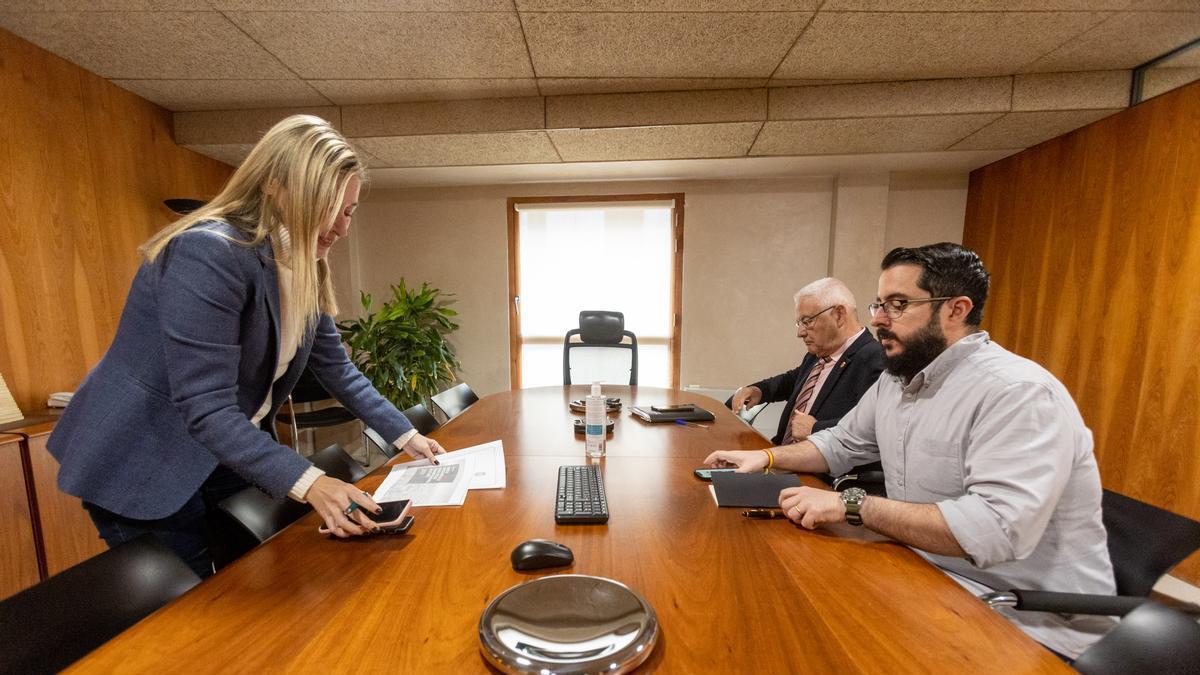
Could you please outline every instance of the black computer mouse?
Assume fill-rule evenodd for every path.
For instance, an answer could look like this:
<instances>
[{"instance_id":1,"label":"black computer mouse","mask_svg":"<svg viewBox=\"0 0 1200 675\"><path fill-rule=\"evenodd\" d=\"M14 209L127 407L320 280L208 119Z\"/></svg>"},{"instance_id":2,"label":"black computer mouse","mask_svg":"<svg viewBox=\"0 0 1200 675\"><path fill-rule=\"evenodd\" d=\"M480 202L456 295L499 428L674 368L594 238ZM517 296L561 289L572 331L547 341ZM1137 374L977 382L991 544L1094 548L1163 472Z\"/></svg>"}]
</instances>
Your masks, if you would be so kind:
<instances>
[{"instance_id":1,"label":"black computer mouse","mask_svg":"<svg viewBox=\"0 0 1200 675\"><path fill-rule=\"evenodd\" d=\"M572 551L566 546L552 541L540 539L533 539L521 543L512 551L511 558L512 565L515 570L525 571L572 564L574 560Z\"/></svg>"}]
</instances>

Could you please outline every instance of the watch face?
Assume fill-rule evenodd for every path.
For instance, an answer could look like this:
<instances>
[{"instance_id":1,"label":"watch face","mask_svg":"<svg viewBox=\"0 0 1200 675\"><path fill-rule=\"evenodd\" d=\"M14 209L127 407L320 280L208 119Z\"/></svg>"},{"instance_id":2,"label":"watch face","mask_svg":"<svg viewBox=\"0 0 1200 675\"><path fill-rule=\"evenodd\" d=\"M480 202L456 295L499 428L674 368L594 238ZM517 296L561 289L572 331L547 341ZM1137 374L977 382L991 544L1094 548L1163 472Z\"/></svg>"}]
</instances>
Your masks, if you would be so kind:
<instances>
[{"instance_id":1,"label":"watch face","mask_svg":"<svg viewBox=\"0 0 1200 675\"><path fill-rule=\"evenodd\" d=\"M846 503L860 504L864 500L867 495L864 489L855 487L856 488L849 488L842 493L842 500Z\"/></svg>"}]
</instances>

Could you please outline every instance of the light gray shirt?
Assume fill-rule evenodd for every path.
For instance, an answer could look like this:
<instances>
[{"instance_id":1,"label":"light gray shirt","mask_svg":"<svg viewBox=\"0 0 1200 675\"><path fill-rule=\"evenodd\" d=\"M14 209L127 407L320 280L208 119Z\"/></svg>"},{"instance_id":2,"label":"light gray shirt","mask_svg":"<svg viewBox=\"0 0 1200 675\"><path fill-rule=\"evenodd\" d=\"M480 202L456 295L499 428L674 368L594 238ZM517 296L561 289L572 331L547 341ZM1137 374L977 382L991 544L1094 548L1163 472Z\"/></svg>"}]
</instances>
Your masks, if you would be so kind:
<instances>
[{"instance_id":1,"label":"light gray shirt","mask_svg":"<svg viewBox=\"0 0 1200 675\"><path fill-rule=\"evenodd\" d=\"M907 502L936 504L968 559L921 553L973 592L1014 589L1115 594L1115 585L1101 517L1101 488L1091 435L1069 393L1055 377L1034 362L1012 354L990 340L986 332L976 332L954 343L908 383L886 372L837 426L809 436L836 476L875 460L882 461L888 498ZM1027 612L1006 612L1026 633L1057 651L1074 658L1112 626L1112 619Z\"/></svg>"}]
</instances>

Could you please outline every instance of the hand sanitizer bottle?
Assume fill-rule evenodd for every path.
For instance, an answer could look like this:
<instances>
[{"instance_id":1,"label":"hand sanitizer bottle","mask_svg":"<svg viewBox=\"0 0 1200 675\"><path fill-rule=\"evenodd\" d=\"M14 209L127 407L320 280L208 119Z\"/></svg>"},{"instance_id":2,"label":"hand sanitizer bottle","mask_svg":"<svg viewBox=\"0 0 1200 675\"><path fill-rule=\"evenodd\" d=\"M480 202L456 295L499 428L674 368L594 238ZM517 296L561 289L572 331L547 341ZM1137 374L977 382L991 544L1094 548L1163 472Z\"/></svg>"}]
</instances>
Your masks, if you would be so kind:
<instances>
[{"instance_id":1,"label":"hand sanitizer bottle","mask_svg":"<svg viewBox=\"0 0 1200 675\"><path fill-rule=\"evenodd\" d=\"M586 453L588 457L600 458L605 456L606 429L607 417L606 402L601 392L600 382L593 382L590 395L586 399L585 409L586 439Z\"/></svg>"}]
</instances>

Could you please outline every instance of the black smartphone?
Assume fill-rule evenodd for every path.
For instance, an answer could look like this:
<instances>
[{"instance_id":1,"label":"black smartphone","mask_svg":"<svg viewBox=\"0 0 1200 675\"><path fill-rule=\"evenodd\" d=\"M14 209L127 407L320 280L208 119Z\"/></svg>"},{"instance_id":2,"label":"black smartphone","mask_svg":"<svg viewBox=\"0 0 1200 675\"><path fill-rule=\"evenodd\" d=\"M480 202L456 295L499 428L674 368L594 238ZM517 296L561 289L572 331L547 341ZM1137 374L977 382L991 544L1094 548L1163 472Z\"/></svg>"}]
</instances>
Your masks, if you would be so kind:
<instances>
[{"instance_id":1,"label":"black smartphone","mask_svg":"<svg viewBox=\"0 0 1200 675\"><path fill-rule=\"evenodd\" d=\"M712 474L717 473L726 473L735 472L737 468L700 468L693 471L694 475L698 478L704 481L712 481Z\"/></svg>"},{"instance_id":2,"label":"black smartphone","mask_svg":"<svg viewBox=\"0 0 1200 675\"><path fill-rule=\"evenodd\" d=\"M695 409L695 404L689 404L676 404L668 406L651 406L651 410L655 412L687 412Z\"/></svg>"},{"instance_id":3,"label":"black smartphone","mask_svg":"<svg viewBox=\"0 0 1200 675\"><path fill-rule=\"evenodd\" d=\"M577 434L586 434L586 425L585 420L578 418L574 418L574 432ZM606 433L612 433L614 429L614 419L609 418L606 425Z\"/></svg>"},{"instance_id":4,"label":"black smartphone","mask_svg":"<svg viewBox=\"0 0 1200 675\"><path fill-rule=\"evenodd\" d=\"M366 509L362 510L368 518L383 525L388 525L397 524L405 515L410 506L410 500L405 499L389 502L379 502L378 504L382 510L378 513L372 513Z\"/></svg>"},{"instance_id":5,"label":"black smartphone","mask_svg":"<svg viewBox=\"0 0 1200 675\"><path fill-rule=\"evenodd\" d=\"M379 533L396 534L406 532L412 524L412 516L406 515L411 505L411 501L407 499L388 502L378 502L382 512L375 514L366 509L360 509L367 517L380 525ZM318 530L321 534L330 534L329 530L322 524Z\"/></svg>"},{"instance_id":6,"label":"black smartphone","mask_svg":"<svg viewBox=\"0 0 1200 675\"><path fill-rule=\"evenodd\" d=\"M376 532L376 534L405 534L411 527L414 520L413 516L409 515L403 517L398 524L390 525L382 525Z\"/></svg>"}]
</instances>

